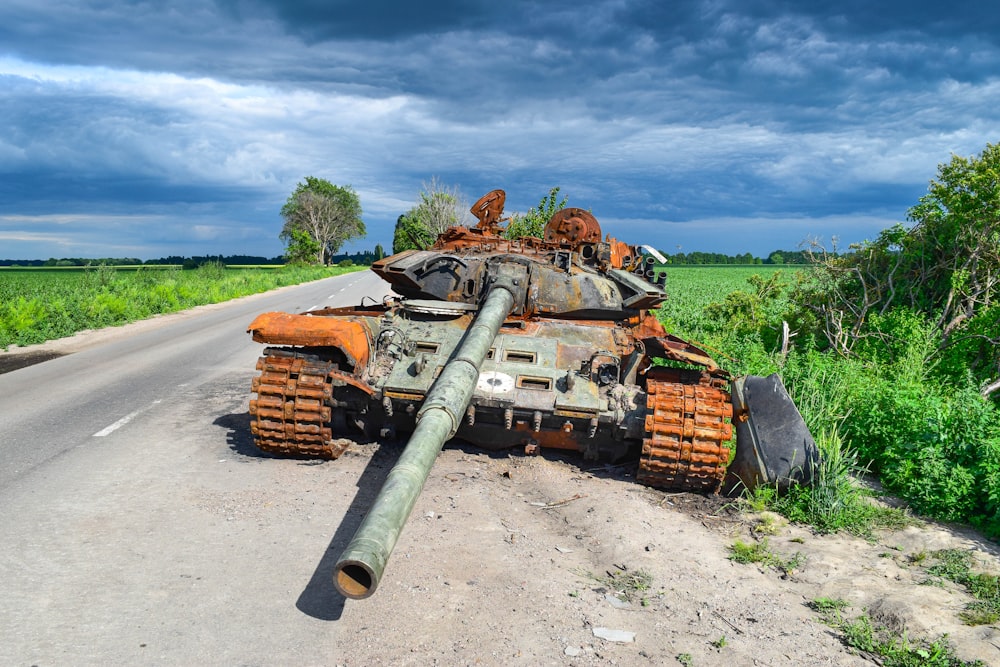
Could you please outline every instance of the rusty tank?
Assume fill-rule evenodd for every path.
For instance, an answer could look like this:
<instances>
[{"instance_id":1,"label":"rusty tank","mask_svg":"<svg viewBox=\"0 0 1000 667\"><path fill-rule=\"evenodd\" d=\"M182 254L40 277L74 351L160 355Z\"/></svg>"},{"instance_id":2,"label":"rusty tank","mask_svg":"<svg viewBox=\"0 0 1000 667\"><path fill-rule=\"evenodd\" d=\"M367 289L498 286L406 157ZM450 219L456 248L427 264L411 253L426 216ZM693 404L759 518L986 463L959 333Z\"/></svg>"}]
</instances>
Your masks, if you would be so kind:
<instances>
[{"instance_id":1,"label":"rusty tank","mask_svg":"<svg viewBox=\"0 0 1000 667\"><path fill-rule=\"evenodd\" d=\"M403 251L371 265L398 295L379 304L322 309L300 314L264 313L247 328L255 341L267 344L252 385L251 428L256 446L271 453L337 459L354 440L409 440L335 569L334 584L348 598L366 598L375 591L395 542L443 444L454 437L488 449L520 448L527 454L572 449L585 460L636 461L636 481L656 488L702 492L809 480L818 457L815 444L778 376L734 378L703 349L666 332L652 311L667 298L656 250L603 237L598 220L586 210L566 207L555 214L545 227L544 237L504 238L504 191L495 189L471 207L479 224L448 228L429 249Z\"/></svg>"}]
</instances>

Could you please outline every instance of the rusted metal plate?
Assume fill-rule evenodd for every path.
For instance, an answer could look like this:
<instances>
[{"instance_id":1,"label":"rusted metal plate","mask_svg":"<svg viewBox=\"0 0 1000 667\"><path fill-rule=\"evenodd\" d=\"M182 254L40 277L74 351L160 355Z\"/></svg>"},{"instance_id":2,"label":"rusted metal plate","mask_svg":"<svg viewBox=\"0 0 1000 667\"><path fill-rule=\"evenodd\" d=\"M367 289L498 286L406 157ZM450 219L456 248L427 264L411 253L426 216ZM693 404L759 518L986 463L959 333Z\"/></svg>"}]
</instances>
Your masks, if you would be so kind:
<instances>
[{"instance_id":1,"label":"rusted metal plate","mask_svg":"<svg viewBox=\"0 0 1000 667\"><path fill-rule=\"evenodd\" d=\"M269 312L259 316L247 327L255 342L283 345L321 347L336 347L342 350L353 368L364 368L369 363L371 346L367 327L359 321L349 319L275 312Z\"/></svg>"}]
</instances>

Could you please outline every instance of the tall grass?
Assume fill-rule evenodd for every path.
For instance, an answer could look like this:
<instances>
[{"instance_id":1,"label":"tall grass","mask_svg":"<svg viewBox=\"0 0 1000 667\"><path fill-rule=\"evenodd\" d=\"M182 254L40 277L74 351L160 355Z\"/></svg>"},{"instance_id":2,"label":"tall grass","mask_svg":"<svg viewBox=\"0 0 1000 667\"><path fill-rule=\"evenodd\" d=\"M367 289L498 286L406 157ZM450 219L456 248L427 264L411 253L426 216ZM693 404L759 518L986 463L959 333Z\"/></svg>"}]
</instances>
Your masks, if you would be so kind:
<instances>
[{"instance_id":1,"label":"tall grass","mask_svg":"<svg viewBox=\"0 0 1000 667\"><path fill-rule=\"evenodd\" d=\"M778 277L788 283L776 292L759 289L775 269L757 267L763 278L753 281L729 268L670 270L667 284L674 299L659 310L661 319L672 333L700 342L734 373L765 375L778 371L825 455L818 485L792 490L786 498L768 497L777 509L820 530L846 530L866 535L879 522L895 518L869 515L867 492L849 481L868 472L877 476L886 490L905 500L914 512L932 518L972 524L994 538L1000 536L1000 412L997 401L983 400L974 381L951 366L932 363L936 344L927 322L909 312L887 313L877 322L882 339L892 344L864 347L850 360L824 350L806 334L794 339L787 357L779 354L781 320L795 321L797 306L787 297L796 274L787 271Z\"/></svg>"},{"instance_id":2,"label":"tall grass","mask_svg":"<svg viewBox=\"0 0 1000 667\"><path fill-rule=\"evenodd\" d=\"M219 302L284 286L341 274L357 268L325 267L286 267L279 269L228 269L220 264L207 264L193 271L175 269L135 270L122 271L106 266L73 271L0 270L0 348L5 349L12 345L24 346L71 335L79 331L126 323L159 314L173 312L199 305Z\"/></svg>"}]
</instances>

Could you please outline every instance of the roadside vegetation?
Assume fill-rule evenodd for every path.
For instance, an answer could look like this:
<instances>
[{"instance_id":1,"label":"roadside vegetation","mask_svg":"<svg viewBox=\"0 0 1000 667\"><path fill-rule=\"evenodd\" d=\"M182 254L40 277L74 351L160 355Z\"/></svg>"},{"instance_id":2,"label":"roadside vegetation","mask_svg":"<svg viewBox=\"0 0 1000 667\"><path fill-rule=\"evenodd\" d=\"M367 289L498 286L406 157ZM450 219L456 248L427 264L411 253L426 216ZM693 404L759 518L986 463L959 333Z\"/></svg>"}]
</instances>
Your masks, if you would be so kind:
<instances>
[{"instance_id":1,"label":"roadside vegetation","mask_svg":"<svg viewBox=\"0 0 1000 667\"><path fill-rule=\"evenodd\" d=\"M852 480L868 472L877 477L883 489L905 500L914 513L937 519L971 524L995 539L1000 535L1000 233L1000 146L988 146L978 158L957 157L941 166L927 193L908 213L911 227L896 226L842 254L812 247L812 265L800 271L765 268L668 268L668 301L658 313L670 332L701 343L735 374L780 374L826 457L818 485L780 496L767 488L758 492L755 501L820 530L843 530L863 535L894 517L866 511L868 491Z\"/></svg>"},{"instance_id":2,"label":"roadside vegetation","mask_svg":"<svg viewBox=\"0 0 1000 667\"><path fill-rule=\"evenodd\" d=\"M825 624L840 632L845 644L877 664L886 667L986 667L981 661L964 661L958 658L945 636L931 642L912 639L875 621L865 612L853 618L846 616L850 605L847 601L837 598L818 598L808 605L818 613Z\"/></svg>"},{"instance_id":3,"label":"roadside vegetation","mask_svg":"<svg viewBox=\"0 0 1000 667\"><path fill-rule=\"evenodd\" d=\"M121 324L146 318L156 314L174 312L200 305L224 301L285 286L337 275L367 267L290 266L274 269L228 269L219 263L208 263L195 270L134 268L120 270L104 265L81 270L0 270L0 348L5 349L12 345L25 346L71 335L79 331Z\"/></svg>"}]
</instances>

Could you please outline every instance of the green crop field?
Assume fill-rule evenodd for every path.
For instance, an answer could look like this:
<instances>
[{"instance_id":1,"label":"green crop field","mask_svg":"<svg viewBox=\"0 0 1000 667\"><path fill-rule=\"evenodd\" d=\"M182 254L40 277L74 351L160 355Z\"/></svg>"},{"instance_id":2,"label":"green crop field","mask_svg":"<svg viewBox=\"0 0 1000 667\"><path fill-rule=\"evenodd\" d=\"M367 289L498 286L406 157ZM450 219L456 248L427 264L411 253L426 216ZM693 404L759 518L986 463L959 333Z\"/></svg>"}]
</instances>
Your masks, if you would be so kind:
<instances>
[{"instance_id":1,"label":"green crop field","mask_svg":"<svg viewBox=\"0 0 1000 667\"><path fill-rule=\"evenodd\" d=\"M337 275L361 268L323 267L227 268L217 264L207 264L196 270L183 271L176 267L127 267L123 269L101 266L93 268L21 269L6 268L0 271L0 348L6 349L12 345L24 346L71 335L79 331L126 323L159 314L173 312L199 305L219 302L284 286Z\"/></svg>"}]
</instances>

